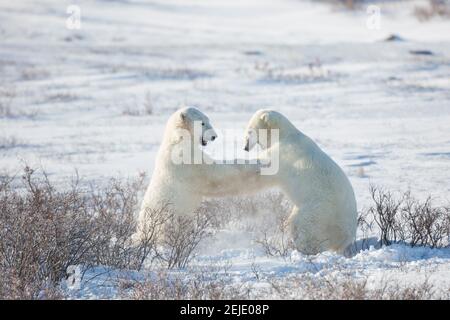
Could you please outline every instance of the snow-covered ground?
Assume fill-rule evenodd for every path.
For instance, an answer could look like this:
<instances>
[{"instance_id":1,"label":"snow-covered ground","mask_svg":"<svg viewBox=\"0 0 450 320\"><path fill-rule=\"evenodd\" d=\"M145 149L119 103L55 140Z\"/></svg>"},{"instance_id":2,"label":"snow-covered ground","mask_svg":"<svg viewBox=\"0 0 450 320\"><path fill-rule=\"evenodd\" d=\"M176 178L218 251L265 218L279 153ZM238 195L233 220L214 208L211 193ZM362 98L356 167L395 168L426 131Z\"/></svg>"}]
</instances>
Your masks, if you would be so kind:
<instances>
[{"instance_id":1,"label":"snow-covered ground","mask_svg":"<svg viewBox=\"0 0 450 320\"><path fill-rule=\"evenodd\" d=\"M130 177L141 171L151 174L166 118L181 105L194 105L207 113L218 131L225 131L240 144L243 130L252 113L263 107L273 108L287 115L297 127L311 137L340 164L351 180L361 209L369 205L369 184L373 183L397 191L411 190L417 197L434 196L436 203L448 203L450 187L450 21L439 18L421 24L412 13L415 5L424 5L427 1L389 1L377 3L381 10L380 29L368 29L366 9L351 11L327 4L298 0L90 0L0 1L0 167L2 171L18 171L24 163L45 168L53 180L64 182L77 170L86 180L99 182L111 176ZM194 264L201 265L210 261L230 262L235 281L255 283L254 265L266 276L285 278L304 272L320 273L324 266L336 265L373 280L389 277L413 281L433 272L430 279L443 289L450 289L450 250L446 249L409 248L401 245L361 252L350 259L326 253L313 258L316 271L310 269L311 259L293 252L289 259L269 258L240 229L219 231L215 244L202 252ZM114 297L116 292L91 280L75 297ZM66 27L67 7L73 4L81 7L81 30L71 30ZM206 149L217 158L228 156L232 145L228 143L225 156L222 149L223 134ZM391 34L398 34L403 41L383 41ZM429 50L431 55L411 54L415 50ZM255 296L259 286L254 284Z\"/></svg>"}]
</instances>

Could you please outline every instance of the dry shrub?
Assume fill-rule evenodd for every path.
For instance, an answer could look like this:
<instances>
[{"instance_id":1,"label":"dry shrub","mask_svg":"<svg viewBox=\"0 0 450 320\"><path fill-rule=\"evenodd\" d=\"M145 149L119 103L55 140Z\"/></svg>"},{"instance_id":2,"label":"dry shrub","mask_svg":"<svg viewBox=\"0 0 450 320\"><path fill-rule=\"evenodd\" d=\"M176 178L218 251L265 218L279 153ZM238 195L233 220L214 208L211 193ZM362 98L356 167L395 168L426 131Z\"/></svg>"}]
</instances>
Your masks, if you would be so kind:
<instances>
[{"instance_id":1,"label":"dry shrub","mask_svg":"<svg viewBox=\"0 0 450 320\"><path fill-rule=\"evenodd\" d=\"M263 279L258 279L257 284L267 284L262 291L252 292L252 285L247 285L241 282L234 282L226 267L221 271L217 268L210 267L201 269L191 269L187 275L173 274L164 269L149 275L144 279L136 280L127 279L119 282L119 297L128 299L149 300L208 299L212 300L235 299L253 299L264 298L268 296L272 299L342 300L409 300L450 299L450 294L448 290L439 288L432 284L426 276L424 280L414 284L402 283L394 279L381 279L377 281L371 281L365 276L355 277L349 272L335 270L331 272L318 274L312 273L302 273L280 278L276 277L271 277Z\"/></svg>"},{"instance_id":2,"label":"dry shrub","mask_svg":"<svg viewBox=\"0 0 450 320\"><path fill-rule=\"evenodd\" d=\"M272 191L257 195L248 197L230 197L213 199L209 199L203 202L201 206L202 210L208 211L214 218L214 228L243 228L251 232L258 231L261 223L267 223L269 219L272 224L280 216L289 215L292 209L292 203L281 193ZM247 226L247 219L249 223Z\"/></svg>"},{"instance_id":3,"label":"dry shrub","mask_svg":"<svg viewBox=\"0 0 450 320\"><path fill-rule=\"evenodd\" d=\"M119 296L126 299L147 300L214 300L237 299L249 299L249 291L240 283L234 283L228 271L227 265L223 267L208 267L197 269L191 269L187 276L181 276L171 273L166 270L161 270L150 275L145 280L124 280L120 282L119 289Z\"/></svg>"},{"instance_id":4,"label":"dry shrub","mask_svg":"<svg viewBox=\"0 0 450 320\"><path fill-rule=\"evenodd\" d=\"M174 214L169 208L169 204L161 205L159 210L146 210L144 219L142 219L138 234L140 244L145 243L144 247L150 249L153 254L151 254L152 260L157 262L159 266L163 266L168 269L179 268L186 268L191 261L195 258L199 244L204 240L212 236L214 233L218 224L215 213L209 210L210 206L201 206L196 212L182 216ZM146 258L149 254L144 255Z\"/></svg>"},{"instance_id":5,"label":"dry shrub","mask_svg":"<svg viewBox=\"0 0 450 320\"><path fill-rule=\"evenodd\" d=\"M256 62L253 69L260 75L260 79L263 81L288 84L292 84L305 83L319 81L326 81L341 75L333 73L324 67L320 59L316 58L308 63L296 66L281 66L273 65L268 62Z\"/></svg>"},{"instance_id":6,"label":"dry shrub","mask_svg":"<svg viewBox=\"0 0 450 320\"><path fill-rule=\"evenodd\" d=\"M351 10L354 10L360 7L364 2L364 0L322 0L323 2L327 2L332 4L338 6Z\"/></svg>"},{"instance_id":7,"label":"dry shrub","mask_svg":"<svg viewBox=\"0 0 450 320\"><path fill-rule=\"evenodd\" d=\"M11 87L0 87L0 118L3 117L9 118L10 117L14 117L15 115L12 109L12 103L13 101L16 97L16 92L15 88Z\"/></svg>"},{"instance_id":8,"label":"dry shrub","mask_svg":"<svg viewBox=\"0 0 450 320\"><path fill-rule=\"evenodd\" d=\"M36 181L33 176L34 172L31 168L26 168L22 177L23 185L25 190L22 194L10 187L11 180L3 180L1 188L0 233L0 266L2 273L8 276L7 284L12 285L10 296L24 298L37 298L42 289L64 278L67 266L85 263L84 256L91 248L92 243L89 241L94 231L82 194L77 191L76 186L67 192L56 192L46 177L41 181Z\"/></svg>"},{"instance_id":9,"label":"dry shrub","mask_svg":"<svg viewBox=\"0 0 450 320\"><path fill-rule=\"evenodd\" d=\"M133 101L129 102L123 104L123 108L122 113L124 115L136 117L141 116L146 116L153 115L155 111L155 100L150 91L149 91L144 95L143 101L139 101L135 98Z\"/></svg>"},{"instance_id":10,"label":"dry shrub","mask_svg":"<svg viewBox=\"0 0 450 320\"><path fill-rule=\"evenodd\" d=\"M276 256L287 257L290 253L294 246L288 230L287 220L292 209L292 204L285 195L278 192L266 192L268 193L252 197L236 197L219 200L209 200L206 205L207 210L215 217L215 228L227 227L230 228L243 228L247 231L252 233L254 242L262 248L268 256Z\"/></svg>"},{"instance_id":11,"label":"dry shrub","mask_svg":"<svg viewBox=\"0 0 450 320\"><path fill-rule=\"evenodd\" d=\"M450 207L441 206L437 207L433 206L431 197L426 198L423 202L413 198L410 192L406 192L400 197L395 197L391 192L372 186L370 189L371 197L375 204L367 211L379 228L379 234L381 245L389 245L396 242L402 242L407 243L411 246L428 246L432 248L444 247L449 245L450 233ZM368 221L367 213L364 220Z\"/></svg>"},{"instance_id":12,"label":"dry shrub","mask_svg":"<svg viewBox=\"0 0 450 320\"><path fill-rule=\"evenodd\" d=\"M30 66L23 69L21 75L21 79L26 81L39 80L45 79L49 77L50 76L50 72L48 70L38 66Z\"/></svg>"},{"instance_id":13,"label":"dry shrub","mask_svg":"<svg viewBox=\"0 0 450 320\"><path fill-rule=\"evenodd\" d=\"M152 95L150 91L148 91L145 96L144 102L143 103L144 113L147 115L152 115L154 112L154 101Z\"/></svg>"},{"instance_id":14,"label":"dry shrub","mask_svg":"<svg viewBox=\"0 0 450 320\"><path fill-rule=\"evenodd\" d=\"M138 226L135 236L139 237L138 241L139 245L134 247L135 250L141 251L138 271L142 268L146 258L150 256L152 262L155 260L161 260L161 254L158 248L161 244L163 238L164 230L168 225L174 216L170 210L168 204L163 204L159 209L153 209L147 208L145 211L145 215L142 224Z\"/></svg>"},{"instance_id":15,"label":"dry shrub","mask_svg":"<svg viewBox=\"0 0 450 320\"><path fill-rule=\"evenodd\" d=\"M399 196L382 188L371 186L370 193L373 203L368 209L360 212L358 218L358 228L363 237L347 249L346 254L350 256L362 249L366 249L371 245L389 245L393 243L406 243L411 246L427 246L433 248L439 248L449 246L450 236L450 206L434 206L431 196L422 201L413 197L410 192L405 192ZM261 215L261 220L256 227L252 230L255 234L255 242L260 245L268 256L275 256L288 257L295 245L288 231L287 224L288 217L293 205L281 194L271 193L261 198L257 198L250 208ZM229 210L238 210L233 205ZM380 241L377 243L374 233Z\"/></svg>"},{"instance_id":16,"label":"dry shrub","mask_svg":"<svg viewBox=\"0 0 450 320\"><path fill-rule=\"evenodd\" d=\"M6 150L14 148L20 145L24 145L24 143L20 141L17 137L13 136L9 136L3 137L0 136L0 150Z\"/></svg>"},{"instance_id":17,"label":"dry shrub","mask_svg":"<svg viewBox=\"0 0 450 320\"><path fill-rule=\"evenodd\" d=\"M281 194L272 193L253 198L227 200L207 201L191 218L174 216L165 208L148 212L146 229L139 245L132 245L130 239L136 228L134 216L139 204L139 194L143 189L143 175L134 181L122 182L112 179L103 187L83 187L79 179L75 178L69 188L55 187L44 172L39 175L35 170L26 167L21 177L0 176L0 298L18 299L55 298L62 297L57 285L68 276L67 271L69 266L78 265L84 270L93 266L104 265L114 268L140 270L149 259L168 269L187 268L195 256L200 243L214 234L216 229L250 216L250 229L257 237L256 242L262 245L268 255L287 257L290 251L290 240L286 232L286 219L293 205ZM447 246L450 233L450 207L434 207L430 197L423 201L415 200L408 192L398 199L393 194L372 186L371 194L375 204L360 219L359 225L370 231L375 223L380 229L380 238L384 245L403 240L411 245L438 247ZM231 283L224 272L189 272L187 278L177 278L169 271L161 271L158 276L134 283L124 283L123 288L130 297L145 299L161 298L218 299L247 297L243 288ZM364 282L339 282L326 278L322 280L303 278L298 281L311 298L391 298L402 299L427 298L431 289L424 285L418 287L398 288L381 292L368 289ZM290 290L277 283L280 295ZM262 224L255 225L256 214L260 217Z\"/></svg>"},{"instance_id":18,"label":"dry shrub","mask_svg":"<svg viewBox=\"0 0 450 320\"><path fill-rule=\"evenodd\" d=\"M357 241L354 242L350 247L346 249L346 256L351 256L361 250L365 250L370 248L373 243L374 237L371 237L372 233L373 233L374 227L375 222L370 212L368 211L359 211L358 214L357 224L357 228L361 233L362 237Z\"/></svg>"},{"instance_id":19,"label":"dry shrub","mask_svg":"<svg viewBox=\"0 0 450 320\"><path fill-rule=\"evenodd\" d=\"M399 224L399 218L400 207L402 203L401 200L395 199L391 192L371 186L370 189L370 194L375 205L370 208L369 212L373 217L380 230L380 240L383 245L390 245L392 241L396 242L398 239L398 234L401 229L401 224Z\"/></svg>"},{"instance_id":20,"label":"dry shrub","mask_svg":"<svg viewBox=\"0 0 450 320\"><path fill-rule=\"evenodd\" d=\"M214 228L218 223L213 214L203 207L191 217L175 217L164 207L159 210L147 210L146 229L141 232L141 241L137 244L132 242L132 236L136 230L135 214L139 205L139 194L143 189L144 175L133 181L122 182L112 178L102 187L95 186L83 187L79 177L74 178L69 188L53 185L44 171L40 173L26 166L22 177L1 176L0 181L0 275L2 279L0 286L0 298L17 298L30 299L55 297L59 283L68 277L68 266L79 266L83 273L93 266L106 266L116 269L141 270L147 262L151 265L155 261L169 269L176 268L186 268L195 255L200 242L213 234Z\"/></svg>"},{"instance_id":21,"label":"dry shrub","mask_svg":"<svg viewBox=\"0 0 450 320\"><path fill-rule=\"evenodd\" d=\"M291 251L291 250L295 249L295 245L289 233L287 221L289 216L284 215L280 215L276 217L275 224L264 224L255 241L257 244L261 245L265 253L269 256L275 256L288 257Z\"/></svg>"},{"instance_id":22,"label":"dry shrub","mask_svg":"<svg viewBox=\"0 0 450 320\"><path fill-rule=\"evenodd\" d=\"M79 99L79 96L76 94L72 92L68 91L57 91L57 92L49 94L46 95L45 98L47 102L56 102L54 103L63 102L68 102L75 101Z\"/></svg>"},{"instance_id":23,"label":"dry shrub","mask_svg":"<svg viewBox=\"0 0 450 320\"><path fill-rule=\"evenodd\" d=\"M335 272L319 276L309 273L292 276L287 279L272 279L269 281L276 297L283 299L300 299L323 300L414 300L445 299L449 299L449 292L444 289L440 289L431 284L428 278L416 284L403 284L396 280L387 280L383 279L377 282L376 286L370 285L367 277L354 278L351 274L346 274L341 271L338 275Z\"/></svg>"},{"instance_id":24,"label":"dry shrub","mask_svg":"<svg viewBox=\"0 0 450 320\"><path fill-rule=\"evenodd\" d=\"M265 253L269 256L280 256L284 258L288 257L290 253L295 247L293 240L289 232L288 221L289 215L292 210L292 204L282 193L272 193L264 196L264 207L268 213L264 217L262 222L256 233L254 241L262 247Z\"/></svg>"},{"instance_id":25,"label":"dry shrub","mask_svg":"<svg viewBox=\"0 0 450 320\"><path fill-rule=\"evenodd\" d=\"M193 216L179 216L171 215L165 224L163 230L163 235L159 252L158 253L158 257L166 263L168 269L177 268L185 268L191 260L195 257L197 248L201 241L213 235L214 217L209 211L200 209Z\"/></svg>"},{"instance_id":26,"label":"dry shrub","mask_svg":"<svg viewBox=\"0 0 450 320\"><path fill-rule=\"evenodd\" d=\"M289 215L292 210L292 203L282 193L276 192L268 192L260 195L249 197L231 197L220 199L210 199L203 202L200 210L209 217L208 226L209 230L225 229L237 229L244 230L252 234L253 240L259 246L270 256L278 256L287 257L293 248L293 244L287 229L287 220Z\"/></svg>"},{"instance_id":27,"label":"dry shrub","mask_svg":"<svg viewBox=\"0 0 450 320\"><path fill-rule=\"evenodd\" d=\"M182 280L181 278L170 279L165 270L161 270L154 275L143 281L125 279L119 282L119 294L122 298L137 300L164 300L175 299L173 300L183 299L187 293L188 288Z\"/></svg>"},{"instance_id":28,"label":"dry shrub","mask_svg":"<svg viewBox=\"0 0 450 320\"><path fill-rule=\"evenodd\" d=\"M408 241L411 246L429 246L433 248L442 247L448 244L448 239L450 235L450 208L442 207L433 207L431 197L428 197L425 201L420 202L410 196L409 192L405 194L404 201L401 212L401 217L404 227L402 230L401 240Z\"/></svg>"},{"instance_id":29,"label":"dry shrub","mask_svg":"<svg viewBox=\"0 0 450 320\"><path fill-rule=\"evenodd\" d=\"M51 184L45 172L39 177L33 169L26 167L21 178L4 176L0 179L0 272L1 276L0 297L29 299L49 297L49 293L55 291L58 283L67 277L66 272L69 266L80 265L84 270L94 265L105 264L118 268L139 268L146 255L151 251L143 245L130 249L127 243L134 229L134 214L137 203L137 191L141 186L143 177L134 182L122 184L114 180L101 190L89 192L81 187L79 179L75 179L67 190L58 190Z\"/></svg>"},{"instance_id":30,"label":"dry shrub","mask_svg":"<svg viewBox=\"0 0 450 320\"><path fill-rule=\"evenodd\" d=\"M140 116L141 114L141 112L136 106L128 104L125 104L122 111L122 115L131 116L135 117L136 116Z\"/></svg>"},{"instance_id":31,"label":"dry shrub","mask_svg":"<svg viewBox=\"0 0 450 320\"><path fill-rule=\"evenodd\" d=\"M20 108L15 102L19 95L15 87L13 86L0 86L0 118L23 118L34 119L38 114L38 109L27 109L26 111Z\"/></svg>"},{"instance_id":32,"label":"dry shrub","mask_svg":"<svg viewBox=\"0 0 450 320\"><path fill-rule=\"evenodd\" d=\"M94 265L104 265L121 269L125 268L130 269L140 270L146 257L153 252L155 244L154 239L147 239L138 246L131 245L131 236L136 230L135 212L139 204L138 193L143 188L144 174L137 179L126 184L112 178L107 184L106 188L98 190L92 185L88 198L87 204L91 213L94 218L93 225L96 231L92 240L95 244L92 250Z\"/></svg>"},{"instance_id":33,"label":"dry shrub","mask_svg":"<svg viewBox=\"0 0 450 320\"><path fill-rule=\"evenodd\" d=\"M418 20L423 22L431 19L437 16L446 18L450 18L450 6L447 0L429 0L428 5L424 6L416 6L414 9L414 14Z\"/></svg>"}]
</instances>

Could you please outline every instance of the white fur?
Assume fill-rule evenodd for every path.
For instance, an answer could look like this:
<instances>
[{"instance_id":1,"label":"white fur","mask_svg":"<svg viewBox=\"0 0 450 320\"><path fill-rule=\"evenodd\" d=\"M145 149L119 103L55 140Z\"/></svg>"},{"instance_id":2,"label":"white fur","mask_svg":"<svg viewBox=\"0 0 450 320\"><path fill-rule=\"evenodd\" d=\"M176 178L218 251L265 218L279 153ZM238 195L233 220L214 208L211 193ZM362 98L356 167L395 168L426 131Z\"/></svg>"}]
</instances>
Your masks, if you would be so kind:
<instances>
[{"instance_id":1,"label":"white fur","mask_svg":"<svg viewBox=\"0 0 450 320\"><path fill-rule=\"evenodd\" d=\"M285 117L276 111L268 110L259 110L254 115L247 126L246 139L247 149L251 149L252 145L259 143L266 153L263 157L269 157L270 153L279 151L279 171L273 178L275 183L285 192L294 204L294 208L288 221L291 234L299 251L308 254L314 254L327 250L331 250L343 253L346 247L354 241L356 235L357 219L356 202L352 186L342 169L308 137L301 132ZM252 141L251 133L260 129L279 129L279 142L269 142L267 146L261 141ZM270 177L261 176L260 179L267 181Z\"/></svg>"},{"instance_id":2,"label":"white fur","mask_svg":"<svg viewBox=\"0 0 450 320\"><path fill-rule=\"evenodd\" d=\"M177 215L192 215L196 210L204 197L217 197L241 193L259 176L259 164L218 164L200 149L199 143L213 140L212 136L218 137L210 123L209 118L196 108L188 107L179 110L170 117L167 123L164 136L157 157L153 174L142 204L138 219L138 227L137 234L133 237L136 239L146 226L147 212L167 207L172 212ZM203 159L203 164L180 164L174 163L173 158L178 153L180 148L186 141L185 130L191 134L191 152L198 152ZM201 139L195 141L193 125L196 120L204 123ZM256 189L249 186L249 190Z\"/></svg>"}]
</instances>

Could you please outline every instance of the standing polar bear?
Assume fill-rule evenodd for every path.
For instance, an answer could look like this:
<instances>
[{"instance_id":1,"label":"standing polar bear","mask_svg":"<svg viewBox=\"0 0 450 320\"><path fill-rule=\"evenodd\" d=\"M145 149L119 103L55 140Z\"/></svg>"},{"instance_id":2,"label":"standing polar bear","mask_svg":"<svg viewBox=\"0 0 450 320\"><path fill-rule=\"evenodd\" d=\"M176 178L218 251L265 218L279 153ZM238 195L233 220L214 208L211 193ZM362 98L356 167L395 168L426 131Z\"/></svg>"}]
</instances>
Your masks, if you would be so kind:
<instances>
[{"instance_id":1,"label":"standing polar bear","mask_svg":"<svg viewBox=\"0 0 450 320\"><path fill-rule=\"evenodd\" d=\"M306 254L315 254L327 250L331 250L341 253L354 241L356 235L357 221L357 213L356 202L352 186L342 169L308 137L298 130L288 119L278 112L270 110L259 110L252 117L247 127L245 141L245 150L249 151L258 143L264 151L261 158L272 158L271 153L279 153L279 171L271 178L276 180L276 184L285 192L295 205L288 220L288 224L291 234L298 250ZM270 129L278 129L278 140L271 138ZM266 180L270 177L259 176L261 180Z\"/></svg>"},{"instance_id":2,"label":"standing polar bear","mask_svg":"<svg viewBox=\"0 0 450 320\"><path fill-rule=\"evenodd\" d=\"M211 125L208 117L196 108L188 107L179 110L172 114L167 123L162 143L157 155L154 171L144 197L138 217L137 231L133 238L136 242L144 238L149 224L152 212L166 209L176 215L193 215L204 197L217 197L241 193L243 188L251 190L257 189L256 184L260 185L258 177L260 170L260 164L243 164L236 160L231 164L217 163L201 150L200 145L206 146L208 142L216 139L217 135Z\"/></svg>"}]
</instances>

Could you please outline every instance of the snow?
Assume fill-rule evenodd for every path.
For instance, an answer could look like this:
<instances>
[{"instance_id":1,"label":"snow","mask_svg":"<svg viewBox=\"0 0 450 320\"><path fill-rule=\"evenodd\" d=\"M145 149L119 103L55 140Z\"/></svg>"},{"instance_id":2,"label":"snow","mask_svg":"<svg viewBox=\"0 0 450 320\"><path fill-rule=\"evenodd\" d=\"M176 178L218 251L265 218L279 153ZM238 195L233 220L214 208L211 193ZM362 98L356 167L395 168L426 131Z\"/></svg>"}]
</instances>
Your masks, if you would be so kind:
<instances>
[{"instance_id":1,"label":"snow","mask_svg":"<svg viewBox=\"0 0 450 320\"><path fill-rule=\"evenodd\" d=\"M1 1L0 8L0 91L12 93L11 108L13 115L0 118L0 169L17 172L24 163L45 167L52 179L62 183L77 170L87 180L100 182L112 176L129 177L143 171L151 174L166 120L171 113L183 104L195 105L208 114L219 134L219 140L206 149L216 157L229 156L233 138L239 147L246 122L258 108L271 107L287 115L296 126L311 137L344 168L354 187L360 209L369 206L368 186L372 183L397 191L411 190L413 194L423 198L431 193L438 203L448 203L450 187L450 46L449 20L438 18L422 24L412 14L414 6L423 2L388 1L376 4L381 8L381 29L373 30L366 28L366 10L352 11L312 1L290 0L195 0ZM431 280L443 288L450 288L450 251L446 249L410 248L404 244L362 251L351 259L326 253L313 257L315 269L331 272L329 266L335 264L375 281L385 276L412 281L433 270ZM244 229L230 229L220 231L213 245L201 252L193 265L201 265L216 261L230 263L236 281L247 282L258 288L251 270L255 264L267 275L288 279L288 275L306 272L317 273L309 258L293 251L289 259L267 257L253 242ZM84 284L82 290L72 294L74 298L116 297L114 285L98 285L110 278L103 275ZM69 4L81 6L81 30L66 29L66 9ZM382 41L391 34L398 34L404 41ZM433 55L413 55L411 50L430 50ZM153 114L145 113L145 104L150 102L153 107ZM12 137L18 142L9 146L5 142ZM104 269L100 268L89 271L94 275ZM222 147L226 130L227 146Z\"/></svg>"},{"instance_id":2,"label":"snow","mask_svg":"<svg viewBox=\"0 0 450 320\"><path fill-rule=\"evenodd\" d=\"M285 296L281 297L270 290L272 284L275 280L285 284L294 279L296 275L306 274L321 278L330 277L338 279L349 276L353 279L367 279L368 288L378 288L387 283L398 284L402 286L418 286L426 282L434 286L434 290L448 290L450 284L449 269L450 249L436 249L412 248L402 245L394 245L377 249L370 249L362 251L352 258L347 258L328 252L312 257L305 256L295 250L288 259L269 257L255 254L251 249L231 250L219 251L218 256L223 263L216 261L210 256L204 261L200 258L194 268L186 270L177 270L169 272L169 277L176 278L185 273L189 278L189 272L198 273L202 263L215 266L217 270L210 271L215 277L217 272L232 285L243 285L250 290L250 298L267 298L271 299L300 298L293 293L291 297ZM65 288L71 299L82 299L115 298L120 297L118 285L121 281L126 280L140 281L144 277L156 277L155 273L149 273L113 270L102 267L90 269L85 276L80 288Z\"/></svg>"}]
</instances>

